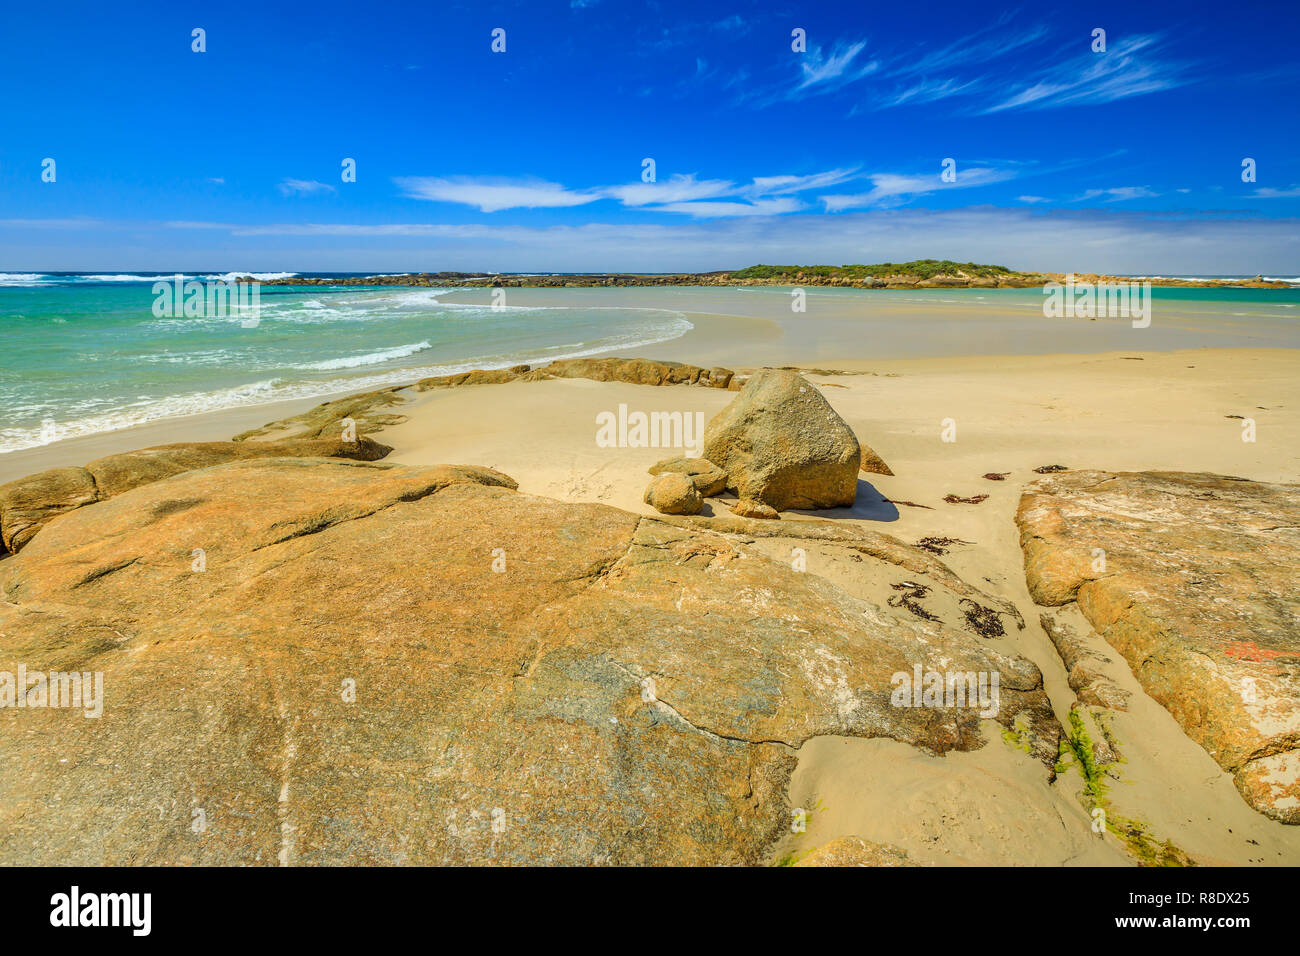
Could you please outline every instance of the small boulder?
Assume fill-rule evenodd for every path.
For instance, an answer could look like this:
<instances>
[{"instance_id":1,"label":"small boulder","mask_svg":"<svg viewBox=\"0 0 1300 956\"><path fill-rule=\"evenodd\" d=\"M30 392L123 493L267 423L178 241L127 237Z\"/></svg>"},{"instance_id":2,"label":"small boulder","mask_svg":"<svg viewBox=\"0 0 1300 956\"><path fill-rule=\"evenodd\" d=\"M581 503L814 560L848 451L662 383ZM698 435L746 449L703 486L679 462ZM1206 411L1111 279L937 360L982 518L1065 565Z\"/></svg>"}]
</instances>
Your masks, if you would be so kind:
<instances>
[{"instance_id":1,"label":"small boulder","mask_svg":"<svg viewBox=\"0 0 1300 956\"><path fill-rule=\"evenodd\" d=\"M759 501L778 510L832 508L854 504L862 452L855 434L815 387L794 370L766 368L752 375L738 396L707 425L704 438L704 457L715 463L728 474L728 485L741 497Z\"/></svg>"},{"instance_id":2,"label":"small boulder","mask_svg":"<svg viewBox=\"0 0 1300 956\"><path fill-rule=\"evenodd\" d=\"M860 471L869 474L877 474L887 476L894 476L894 473L873 449L860 442L861 454Z\"/></svg>"},{"instance_id":3,"label":"small boulder","mask_svg":"<svg viewBox=\"0 0 1300 956\"><path fill-rule=\"evenodd\" d=\"M727 389L729 386L735 374L732 370L722 367L713 367L708 372L707 379L703 378L700 380L713 388Z\"/></svg>"},{"instance_id":4,"label":"small boulder","mask_svg":"<svg viewBox=\"0 0 1300 956\"><path fill-rule=\"evenodd\" d=\"M697 514L702 509L703 499L689 475L668 472L655 476L645 492L644 501L662 514L689 515Z\"/></svg>"},{"instance_id":5,"label":"small boulder","mask_svg":"<svg viewBox=\"0 0 1300 956\"><path fill-rule=\"evenodd\" d=\"M726 473L711 461L701 458L674 457L660 461L648 469L651 475L670 473L683 474L690 478L699 492L704 497L710 497L719 494L725 490L727 482Z\"/></svg>"},{"instance_id":6,"label":"small boulder","mask_svg":"<svg viewBox=\"0 0 1300 956\"><path fill-rule=\"evenodd\" d=\"M777 511L764 503L750 499L739 499L731 508L732 513L742 517L764 519L780 519Z\"/></svg>"}]
</instances>

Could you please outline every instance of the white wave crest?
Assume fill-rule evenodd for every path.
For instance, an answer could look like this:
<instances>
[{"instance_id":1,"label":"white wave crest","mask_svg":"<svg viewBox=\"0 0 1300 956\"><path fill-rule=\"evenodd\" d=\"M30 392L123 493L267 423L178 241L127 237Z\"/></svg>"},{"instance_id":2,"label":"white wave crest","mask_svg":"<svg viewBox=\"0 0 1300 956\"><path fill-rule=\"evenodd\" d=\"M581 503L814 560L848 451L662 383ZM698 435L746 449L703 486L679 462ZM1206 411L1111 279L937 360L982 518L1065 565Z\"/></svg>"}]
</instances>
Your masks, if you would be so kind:
<instances>
[{"instance_id":1,"label":"white wave crest","mask_svg":"<svg viewBox=\"0 0 1300 956\"><path fill-rule=\"evenodd\" d=\"M432 347L428 341L422 342L369 353L292 366L296 369L325 371L355 368L379 364L412 355Z\"/></svg>"}]
</instances>

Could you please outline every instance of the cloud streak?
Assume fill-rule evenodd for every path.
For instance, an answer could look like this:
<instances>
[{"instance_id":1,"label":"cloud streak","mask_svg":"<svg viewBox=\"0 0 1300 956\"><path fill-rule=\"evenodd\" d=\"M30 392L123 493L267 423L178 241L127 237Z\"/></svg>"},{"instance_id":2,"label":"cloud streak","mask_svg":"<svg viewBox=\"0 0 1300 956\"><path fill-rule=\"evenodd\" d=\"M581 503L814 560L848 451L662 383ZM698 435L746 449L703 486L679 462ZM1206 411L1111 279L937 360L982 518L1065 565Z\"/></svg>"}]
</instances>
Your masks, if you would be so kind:
<instances>
[{"instance_id":1,"label":"cloud streak","mask_svg":"<svg viewBox=\"0 0 1300 956\"><path fill-rule=\"evenodd\" d=\"M1087 189L1073 201L1086 201L1101 198L1108 202L1124 201L1141 198L1154 198L1161 195L1146 186L1127 186L1123 187L1099 188Z\"/></svg>"},{"instance_id":2,"label":"cloud streak","mask_svg":"<svg viewBox=\"0 0 1300 956\"><path fill-rule=\"evenodd\" d=\"M578 206L602 200L614 200L627 207L653 212L689 215L696 218L715 218L783 215L803 208L804 204L793 198L796 193L833 186L859 176L857 168L839 168L811 174L756 177L745 185L729 180L699 180L692 174L676 174L665 180L575 189L557 183L538 180L489 179L472 177L399 177L394 181L408 198L473 206L486 213L521 208L556 208Z\"/></svg>"},{"instance_id":3,"label":"cloud streak","mask_svg":"<svg viewBox=\"0 0 1300 956\"><path fill-rule=\"evenodd\" d=\"M944 182L938 172L930 175L903 175L888 173L871 174L868 178L874 187L866 193L829 195L820 197L828 212L836 212L857 208L885 208L901 205L914 197L943 190L979 187L1016 178L1020 171L1014 168L975 167L958 171L956 181Z\"/></svg>"},{"instance_id":4,"label":"cloud streak","mask_svg":"<svg viewBox=\"0 0 1300 956\"><path fill-rule=\"evenodd\" d=\"M791 93L792 98L798 98L809 93L820 93L833 91L853 83L877 71L881 66L876 60L854 65L867 44L861 41L849 45L837 44L829 54L823 55L821 47L815 47L802 57L799 64L801 74L799 82Z\"/></svg>"},{"instance_id":5,"label":"cloud streak","mask_svg":"<svg viewBox=\"0 0 1300 956\"><path fill-rule=\"evenodd\" d=\"M921 47L904 52L876 50L869 60L867 40L838 41L828 54L819 46L800 57L788 79L739 96L739 102L756 109L811 96L858 89L863 78L872 77L872 84L852 106L851 114L964 98L976 116L1014 110L1040 110L1075 105L1104 103L1169 90L1193 82L1191 64L1170 60L1163 52L1165 37L1154 33L1115 38L1105 53L1092 53L1085 39L1074 38L1075 56L1045 58L1048 65L1029 70L1014 55L1051 40L1050 30L1040 24L1012 33L1010 17L1005 15L987 29L960 42L928 51Z\"/></svg>"},{"instance_id":6,"label":"cloud streak","mask_svg":"<svg viewBox=\"0 0 1300 956\"><path fill-rule=\"evenodd\" d=\"M289 178L281 181L276 187L283 196L300 195L309 195L324 192L335 192L335 187L312 180L304 180Z\"/></svg>"},{"instance_id":7,"label":"cloud streak","mask_svg":"<svg viewBox=\"0 0 1300 956\"><path fill-rule=\"evenodd\" d=\"M560 184L538 180L513 180L467 177L440 178L436 177L400 177L394 180L408 198L470 205L488 213L515 208L559 208L583 205L603 198L599 191L573 191Z\"/></svg>"},{"instance_id":8,"label":"cloud streak","mask_svg":"<svg viewBox=\"0 0 1300 956\"><path fill-rule=\"evenodd\" d=\"M984 109L984 113L994 113L1016 108L1043 109L1083 103L1099 104L1174 88L1188 82L1185 65L1156 59L1155 52L1161 38L1157 35L1141 35L1114 41L1105 53L1084 53L1059 67L1042 71L1039 76L1023 84L1010 96Z\"/></svg>"}]
</instances>

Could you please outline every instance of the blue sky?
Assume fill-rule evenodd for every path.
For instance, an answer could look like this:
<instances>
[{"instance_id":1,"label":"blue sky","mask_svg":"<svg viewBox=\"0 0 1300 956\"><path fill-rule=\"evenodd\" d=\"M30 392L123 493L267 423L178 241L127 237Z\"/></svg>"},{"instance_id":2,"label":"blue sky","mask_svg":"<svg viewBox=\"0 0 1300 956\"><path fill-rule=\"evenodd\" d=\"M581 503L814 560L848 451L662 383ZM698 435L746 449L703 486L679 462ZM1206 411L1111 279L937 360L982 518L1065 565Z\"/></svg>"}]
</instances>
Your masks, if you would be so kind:
<instances>
[{"instance_id":1,"label":"blue sky","mask_svg":"<svg viewBox=\"0 0 1300 956\"><path fill-rule=\"evenodd\" d=\"M1300 4L1108 3L976 7L968 3L814 4L534 0L527 3L256 3L11 4L0 40L0 79L10 94L0 126L0 270L708 270L765 262L868 262L933 256L1050 270L1300 274L1300 69L1295 51ZM356 159L356 182L342 182L342 159ZM206 30L206 53L192 51L192 29ZM1247 156L1258 164L1255 183L1240 178ZM505 53L490 49L495 28L505 29ZM1095 28L1106 30L1106 52L1092 51ZM46 157L55 159L55 183L40 178ZM792 51L794 29L806 31L806 51ZM956 182L940 178L946 158L955 160ZM655 183L642 182L645 158L655 161Z\"/></svg>"}]
</instances>

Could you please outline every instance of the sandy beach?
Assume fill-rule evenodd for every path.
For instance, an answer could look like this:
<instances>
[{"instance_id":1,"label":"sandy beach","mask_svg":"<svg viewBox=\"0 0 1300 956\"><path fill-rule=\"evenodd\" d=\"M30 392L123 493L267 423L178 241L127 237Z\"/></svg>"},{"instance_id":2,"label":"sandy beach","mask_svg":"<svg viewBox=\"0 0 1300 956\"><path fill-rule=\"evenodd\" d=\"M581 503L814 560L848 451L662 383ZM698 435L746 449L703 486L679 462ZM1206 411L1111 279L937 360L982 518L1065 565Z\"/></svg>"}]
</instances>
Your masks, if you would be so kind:
<instances>
[{"instance_id":1,"label":"sandy beach","mask_svg":"<svg viewBox=\"0 0 1300 956\"><path fill-rule=\"evenodd\" d=\"M1040 466L1060 464L1072 469L1205 471L1273 482L1300 481L1300 389L1290 349L1200 349L1161 352L861 360L842 355L807 377L895 475L862 475L855 507L809 514L785 513L783 520L864 524L912 544L930 535L958 539L943 559L960 577L1016 604L1028 626L997 640L998 648L1036 663L1058 719L1065 723L1073 698L1062 663L1041 627L1026 582L1014 517L1022 488ZM1002 743L993 725L986 747L936 758L894 741L821 736L802 746L790 785L790 805L812 808L806 832L788 835L776 846L774 859L796 857L839 837L854 836L903 848L916 863L1129 865L1134 861L1114 839L1097 840L1071 774L1050 783L1042 765ZM521 493L570 502L596 502L639 514L656 514L642 499L649 465L681 452L670 448L601 448L595 439L597 415L618 410L700 413L707 422L736 396L729 390L566 379L403 392L405 423L386 427L376 437L395 449L386 461L409 465L460 464L487 466L517 479ZM1119 659L1107 674L1134 697L1129 712L1117 714L1113 730L1126 755L1111 794L1113 812L1142 822L1156 840L1169 840L1197 862L1208 864L1300 864L1300 832L1251 810L1226 774L1139 685ZM169 442L225 439L254 425L304 411L312 402L295 402L177 419L0 456L0 481L122 450ZM668 350L675 358L692 347L703 364L723 360L738 320L717 319ZM849 582L853 570L811 549L808 570ZM761 318L742 352L760 353L779 335ZM789 541L764 543L778 561L788 554ZM1242 441L1243 419L1255 420L1256 441ZM947 495L988 497L977 504L944 502ZM725 500L714 499L702 514L722 513Z\"/></svg>"}]
</instances>

